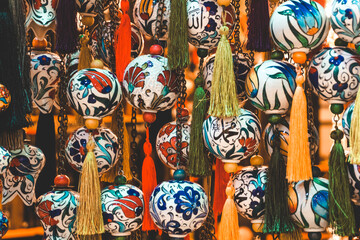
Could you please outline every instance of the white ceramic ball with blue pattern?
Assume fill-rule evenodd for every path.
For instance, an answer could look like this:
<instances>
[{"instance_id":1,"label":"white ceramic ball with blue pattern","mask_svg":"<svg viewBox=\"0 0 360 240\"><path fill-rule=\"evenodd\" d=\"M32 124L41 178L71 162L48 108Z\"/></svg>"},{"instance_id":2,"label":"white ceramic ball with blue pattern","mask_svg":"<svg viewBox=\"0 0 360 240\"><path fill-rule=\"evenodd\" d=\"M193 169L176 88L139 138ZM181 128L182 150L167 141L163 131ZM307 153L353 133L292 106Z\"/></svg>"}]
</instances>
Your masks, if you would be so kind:
<instances>
[{"instance_id":1,"label":"white ceramic ball with blue pattern","mask_svg":"<svg viewBox=\"0 0 360 240\"><path fill-rule=\"evenodd\" d=\"M343 40L350 43L355 43L353 44L358 45L360 41L360 0L334 0L332 4L332 10L330 19L331 21L331 25L335 33Z\"/></svg>"},{"instance_id":2,"label":"white ceramic ball with blue pattern","mask_svg":"<svg viewBox=\"0 0 360 240\"><path fill-rule=\"evenodd\" d=\"M102 190L101 196L103 217L105 230L113 236L127 236L131 235L131 232L136 230L140 228L142 224L144 212L144 199L143 192L136 187L128 184L123 185L118 185L120 186L111 185Z\"/></svg>"},{"instance_id":3,"label":"white ceramic ball with blue pattern","mask_svg":"<svg viewBox=\"0 0 360 240\"><path fill-rule=\"evenodd\" d=\"M283 3L276 8L270 19L270 30L274 43L283 50L291 53L296 52L301 52L308 53L312 50L320 46L326 38L328 34L330 26L330 22L328 19L324 9L319 3L309 0L290 0Z\"/></svg>"},{"instance_id":4,"label":"white ceramic ball with blue pattern","mask_svg":"<svg viewBox=\"0 0 360 240\"><path fill-rule=\"evenodd\" d=\"M246 94L252 105L268 114L285 114L291 106L292 98L296 88L296 81L295 83L296 73L295 68L292 64L281 61L273 60L267 60L253 67L247 77L245 86Z\"/></svg>"},{"instance_id":5,"label":"white ceramic ball with blue pattern","mask_svg":"<svg viewBox=\"0 0 360 240\"><path fill-rule=\"evenodd\" d=\"M240 115L236 117L220 118L210 116L203 122L203 136L205 145L210 152L216 157L220 159L224 162L233 163L238 163L250 156L256 151L260 143L261 135L261 127L260 122L256 115L250 111L245 109L240 109Z\"/></svg>"},{"instance_id":6,"label":"white ceramic ball with blue pattern","mask_svg":"<svg viewBox=\"0 0 360 240\"><path fill-rule=\"evenodd\" d=\"M312 58L308 72L309 79L313 87L315 93L322 99L332 104L343 104L355 99L360 83L360 56L358 55L352 50L342 47L336 47L332 48L326 48Z\"/></svg>"},{"instance_id":7,"label":"white ceramic ball with blue pattern","mask_svg":"<svg viewBox=\"0 0 360 240\"><path fill-rule=\"evenodd\" d=\"M354 108L355 104L355 102L354 102L350 104L345 110L342 117L342 125L344 133L347 139L349 140L350 132L351 122Z\"/></svg>"},{"instance_id":8,"label":"white ceramic ball with blue pattern","mask_svg":"<svg viewBox=\"0 0 360 240\"><path fill-rule=\"evenodd\" d=\"M157 226L159 228L171 237L178 238L184 238L189 233L194 231L202 226L207 217L209 209L209 202L204 190L201 186L195 183L187 181L171 180L162 183L155 188L150 198L149 208L152 219Z\"/></svg>"},{"instance_id":9,"label":"white ceramic ball with blue pattern","mask_svg":"<svg viewBox=\"0 0 360 240\"><path fill-rule=\"evenodd\" d=\"M11 155L9 151L3 147L1 145L0 148L0 174L6 173L5 172L7 169L9 165L11 159Z\"/></svg>"},{"instance_id":10,"label":"white ceramic ball with blue pattern","mask_svg":"<svg viewBox=\"0 0 360 240\"><path fill-rule=\"evenodd\" d=\"M104 117L110 115L120 103L122 96L121 86L116 76L111 72L104 69L90 68L78 71L69 81L67 89L67 97L73 108L82 116L86 119L95 119L99 120Z\"/></svg>"}]
</instances>

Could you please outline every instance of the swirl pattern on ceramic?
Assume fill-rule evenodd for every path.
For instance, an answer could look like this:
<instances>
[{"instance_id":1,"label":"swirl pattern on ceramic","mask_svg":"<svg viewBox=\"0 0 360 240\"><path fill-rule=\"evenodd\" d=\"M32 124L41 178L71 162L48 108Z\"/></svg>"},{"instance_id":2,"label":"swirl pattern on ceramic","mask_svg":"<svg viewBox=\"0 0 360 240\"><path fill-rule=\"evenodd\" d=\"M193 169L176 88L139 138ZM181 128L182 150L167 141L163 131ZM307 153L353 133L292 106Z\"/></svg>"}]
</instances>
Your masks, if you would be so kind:
<instances>
[{"instance_id":1,"label":"swirl pattern on ceramic","mask_svg":"<svg viewBox=\"0 0 360 240\"><path fill-rule=\"evenodd\" d=\"M10 152L6 149L4 147L0 146L0 174L4 174L7 169L9 165L11 160L11 156Z\"/></svg>"},{"instance_id":2,"label":"swirl pattern on ceramic","mask_svg":"<svg viewBox=\"0 0 360 240\"><path fill-rule=\"evenodd\" d=\"M174 106L178 93L178 85L175 73L168 68L168 59L161 56L155 55L143 55L134 59L127 67L124 74L123 88L125 97L129 104L145 112L154 112L167 110Z\"/></svg>"},{"instance_id":3,"label":"swirl pattern on ceramic","mask_svg":"<svg viewBox=\"0 0 360 240\"><path fill-rule=\"evenodd\" d=\"M67 97L73 108L82 116L86 119L88 118L101 120L100 119L109 115L113 112L120 102L122 97L122 93L120 84L115 75L111 72L107 70L95 68L93 69L89 68L78 71L69 81L67 89Z\"/></svg>"},{"instance_id":4,"label":"swirl pattern on ceramic","mask_svg":"<svg viewBox=\"0 0 360 240\"><path fill-rule=\"evenodd\" d=\"M337 47L333 48L326 48L312 58L309 68L308 74L315 93L322 99L332 104L343 104L355 99L360 83L360 56L350 49L342 47Z\"/></svg>"},{"instance_id":5,"label":"swirl pattern on ceramic","mask_svg":"<svg viewBox=\"0 0 360 240\"><path fill-rule=\"evenodd\" d=\"M75 223L76 217L76 209L79 204L79 193L69 190L53 190L41 196L37 199L35 211L41 222L44 229L43 239L46 240L64 239L65 240L74 240L78 239L76 233L75 235L76 227Z\"/></svg>"},{"instance_id":6,"label":"swirl pattern on ceramic","mask_svg":"<svg viewBox=\"0 0 360 240\"><path fill-rule=\"evenodd\" d=\"M257 168L252 166L244 168L234 176L233 182L235 191L234 199L237 207L237 211L244 217L254 222L262 222L262 219L265 212L265 188L267 180L267 166Z\"/></svg>"},{"instance_id":7,"label":"swirl pattern on ceramic","mask_svg":"<svg viewBox=\"0 0 360 240\"><path fill-rule=\"evenodd\" d=\"M201 186L195 183L184 181L171 180L163 182L155 188L150 198L149 208L152 219L157 226L171 237L179 238L183 238L189 233L201 227L201 225L205 222L209 208L208 198Z\"/></svg>"},{"instance_id":8,"label":"swirl pattern on ceramic","mask_svg":"<svg viewBox=\"0 0 360 240\"><path fill-rule=\"evenodd\" d=\"M144 200L142 191L136 187L131 185L125 184L127 185L116 186L112 185L107 187L103 190L101 195L104 224L105 230L114 236L129 236L131 232L141 228L144 211Z\"/></svg>"},{"instance_id":9,"label":"swirl pattern on ceramic","mask_svg":"<svg viewBox=\"0 0 360 240\"><path fill-rule=\"evenodd\" d=\"M99 175L101 175L115 165L118 160L118 152L119 148L117 136L109 129L101 127L91 131L93 139L95 143L95 147L93 151L95 155L97 163ZM66 158L72 168L81 173L82 168L87 152L86 146L89 139L90 134L90 130L85 127L81 127L69 136L66 146L65 152L66 154Z\"/></svg>"},{"instance_id":10,"label":"swirl pattern on ceramic","mask_svg":"<svg viewBox=\"0 0 360 240\"><path fill-rule=\"evenodd\" d=\"M317 2L309 0L290 0L283 3L276 8L270 19L270 30L274 43L283 50L291 53L296 52L303 52L307 53L321 45L327 36L329 31L330 22L327 17L324 8Z\"/></svg>"},{"instance_id":11,"label":"swirl pattern on ceramic","mask_svg":"<svg viewBox=\"0 0 360 240\"><path fill-rule=\"evenodd\" d=\"M76 52L69 54L66 55L65 60L66 70L66 74L71 78L78 70L79 56L80 52L78 49Z\"/></svg>"},{"instance_id":12,"label":"swirl pattern on ceramic","mask_svg":"<svg viewBox=\"0 0 360 240\"><path fill-rule=\"evenodd\" d=\"M2 203L3 205L13 200L18 195L26 206L30 206L36 201L35 194L35 188L36 182L41 170L45 165L45 157L42 151L37 147L25 144L23 149L21 149L10 151L11 155L10 165L2 176L1 176L3 184L2 199Z\"/></svg>"},{"instance_id":13,"label":"swirl pattern on ceramic","mask_svg":"<svg viewBox=\"0 0 360 240\"><path fill-rule=\"evenodd\" d=\"M224 118L218 118L211 116L203 122L203 136L205 145L208 149L215 157L219 158L224 162L230 162L237 163L245 159L255 152L259 145L261 137L261 127L258 117L251 112L245 109L241 109L241 113L238 117Z\"/></svg>"},{"instance_id":14,"label":"swirl pattern on ceramic","mask_svg":"<svg viewBox=\"0 0 360 240\"><path fill-rule=\"evenodd\" d=\"M349 140L350 132L351 123L353 111L354 110L355 102L354 102L350 104L345 110L342 117L342 125L344 133L347 139Z\"/></svg>"}]
</instances>

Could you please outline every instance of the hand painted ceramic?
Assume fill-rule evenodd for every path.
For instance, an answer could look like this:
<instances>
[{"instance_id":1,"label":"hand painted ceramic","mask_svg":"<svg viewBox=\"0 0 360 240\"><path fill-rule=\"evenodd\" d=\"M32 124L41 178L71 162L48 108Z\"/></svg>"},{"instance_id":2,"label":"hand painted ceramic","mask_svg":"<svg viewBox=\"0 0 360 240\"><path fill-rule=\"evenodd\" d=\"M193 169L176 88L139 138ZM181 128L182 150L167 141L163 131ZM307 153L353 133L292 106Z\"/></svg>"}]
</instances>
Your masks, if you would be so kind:
<instances>
[{"instance_id":1,"label":"hand painted ceramic","mask_svg":"<svg viewBox=\"0 0 360 240\"><path fill-rule=\"evenodd\" d=\"M177 164L177 154L176 152L177 148L176 125L176 121L174 121L164 125L159 131L157 135L156 142L156 149L159 159L168 167L173 169L177 169L178 165ZM189 152L190 136L190 124L187 122L188 116L187 119L183 119L180 124L181 124L181 134L182 132L181 141L181 150L182 154L180 158L179 167L186 168L188 163Z\"/></svg>"},{"instance_id":2,"label":"hand painted ceramic","mask_svg":"<svg viewBox=\"0 0 360 240\"><path fill-rule=\"evenodd\" d=\"M76 3L78 7L78 12L81 13L94 13L95 8L96 4L96 0L76 0Z\"/></svg>"},{"instance_id":3,"label":"hand painted ceramic","mask_svg":"<svg viewBox=\"0 0 360 240\"><path fill-rule=\"evenodd\" d=\"M233 54L234 74L235 72L236 81L237 93L240 98L244 97L245 95L245 81L248 74L250 70L251 62L250 64L250 59L240 54L239 55ZM215 58L215 54L214 54L209 57L205 60L203 72L205 83L204 89L210 92L211 92L211 83L213 75L214 66Z\"/></svg>"},{"instance_id":4,"label":"hand painted ceramic","mask_svg":"<svg viewBox=\"0 0 360 240\"><path fill-rule=\"evenodd\" d=\"M289 187L289 205L292 218L296 221L303 227L305 232L320 232L325 231L329 223L329 219L328 192L328 180L324 178L314 178L313 180L307 181L301 181L297 183L294 187Z\"/></svg>"},{"instance_id":5,"label":"hand painted ceramic","mask_svg":"<svg viewBox=\"0 0 360 240\"><path fill-rule=\"evenodd\" d=\"M11 96L9 90L2 84L0 84L0 112L2 112L6 110L9 106L11 101Z\"/></svg>"},{"instance_id":6,"label":"hand painted ceramic","mask_svg":"<svg viewBox=\"0 0 360 240\"><path fill-rule=\"evenodd\" d=\"M143 51L144 45L144 38L140 31L140 29L135 24L131 23L131 57L134 58L140 56Z\"/></svg>"},{"instance_id":7,"label":"hand painted ceramic","mask_svg":"<svg viewBox=\"0 0 360 240\"><path fill-rule=\"evenodd\" d=\"M9 223L8 218L3 214L4 213L0 211L0 238L2 238L7 232L9 228Z\"/></svg>"},{"instance_id":8,"label":"hand painted ceramic","mask_svg":"<svg viewBox=\"0 0 360 240\"><path fill-rule=\"evenodd\" d=\"M188 233L192 232L201 227L201 225L205 222L209 209L209 204L208 199L202 187L196 183L185 181L172 180L163 182L155 188L150 198L149 208L152 219L157 226L159 228L173 238L184 238Z\"/></svg>"},{"instance_id":9,"label":"hand painted ceramic","mask_svg":"<svg viewBox=\"0 0 360 240\"><path fill-rule=\"evenodd\" d=\"M356 165L348 164L348 173L350 185L350 188L351 198L355 205L360 206L360 165Z\"/></svg>"},{"instance_id":10,"label":"hand painted ceramic","mask_svg":"<svg viewBox=\"0 0 360 240\"><path fill-rule=\"evenodd\" d=\"M77 74L78 69L79 57L80 52L78 49L76 52L69 54L66 55L65 61L66 69L66 74L71 78L76 72Z\"/></svg>"},{"instance_id":11,"label":"hand painted ceramic","mask_svg":"<svg viewBox=\"0 0 360 240\"><path fill-rule=\"evenodd\" d=\"M354 102L350 104L345 110L342 117L342 125L344 133L347 139L349 140L350 132L351 123L353 111L354 110L355 102Z\"/></svg>"},{"instance_id":12,"label":"hand painted ceramic","mask_svg":"<svg viewBox=\"0 0 360 240\"><path fill-rule=\"evenodd\" d=\"M263 138L265 142L265 149L267 153L268 153L270 157L273 151L273 150L271 146L273 140L275 127L276 128L278 129L280 134L280 151L282 155L285 160L287 159L288 150L289 138L289 125L290 119L291 118L287 117L286 118L281 120L279 123L274 126L270 125L272 124L267 124L264 131L264 136ZM315 126L314 126L310 129L308 129L308 133L310 148L311 155L313 155L318 151L319 145L319 134Z\"/></svg>"},{"instance_id":13,"label":"hand painted ceramic","mask_svg":"<svg viewBox=\"0 0 360 240\"><path fill-rule=\"evenodd\" d=\"M262 219L265 212L265 187L267 180L267 167L265 166L257 168L257 167L250 166L244 168L234 176L233 182L235 191L234 199L237 207L237 211L244 217L248 219L252 222L262 222Z\"/></svg>"},{"instance_id":14,"label":"hand painted ceramic","mask_svg":"<svg viewBox=\"0 0 360 240\"><path fill-rule=\"evenodd\" d=\"M78 71L69 81L67 89L67 97L73 108L86 119L100 119L111 114L121 101L122 95L121 87L119 81L113 73L107 70L95 68L93 69L89 68Z\"/></svg>"},{"instance_id":15,"label":"hand painted ceramic","mask_svg":"<svg viewBox=\"0 0 360 240\"><path fill-rule=\"evenodd\" d=\"M250 70L245 83L246 94L252 105L268 114L285 114L291 106L292 98L296 88L296 84L295 79L297 74L293 65L285 62L274 60L268 60L259 64L258 64Z\"/></svg>"},{"instance_id":16,"label":"hand painted ceramic","mask_svg":"<svg viewBox=\"0 0 360 240\"><path fill-rule=\"evenodd\" d=\"M291 53L296 52L303 52L307 53L321 45L327 36L328 35L330 22L327 17L324 8L317 2L309 0L290 0L283 3L276 8L270 19L270 30L274 43L283 50Z\"/></svg>"},{"instance_id":17,"label":"hand painted ceramic","mask_svg":"<svg viewBox=\"0 0 360 240\"><path fill-rule=\"evenodd\" d=\"M174 106L178 93L178 86L175 72L170 71L167 64L168 60L164 57L156 55L143 55L134 59L127 67L124 74L123 88L125 97L129 104L145 112L154 112L167 110Z\"/></svg>"},{"instance_id":18,"label":"hand painted ceramic","mask_svg":"<svg viewBox=\"0 0 360 240\"><path fill-rule=\"evenodd\" d=\"M10 163L11 157L11 155L8 150L7 151L4 147L0 146L0 173L1 175L4 174L8 167Z\"/></svg>"},{"instance_id":19,"label":"hand painted ceramic","mask_svg":"<svg viewBox=\"0 0 360 240\"><path fill-rule=\"evenodd\" d=\"M114 38L112 32L113 25L115 25L115 29L118 24L119 23L114 23L110 21L108 22L104 21L103 26L104 26L101 30L101 34L102 38L100 40L100 45L98 42L97 36L98 32L96 28L91 35L91 40L90 49L92 54L94 58L101 59L102 59L104 63L108 66L111 66L111 56L114 56L113 44L113 40Z\"/></svg>"},{"instance_id":20,"label":"hand painted ceramic","mask_svg":"<svg viewBox=\"0 0 360 240\"><path fill-rule=\"evenodd\" d=\"M10 163L8 168L5 172L2 177L3 187L2 196L2 204L4 205L8 203L13 200L18 195L26 206L30 206L36 201L35 194L35 187L37 179L41 171L45 164L45 157L42 151L37 147L25 144L23 149L21 149L10 151L11 155Z\"/></svg>"},{"instance_id":21,"label":"hand painted ceramic","mask_svg":"<svg viewBox=\"0 0 360 240\"><path fill-rule=\"evenodd\" d=\"M339 47L333 48L326 48L313 57L310 64L308 74L315 93L322 99L332 104L343 104L355 99L360 83L360 57L353 51L347 48Z\"/></svg>"},{"instance_id":22,"label":"hand painted ceramic","mask_svg":"<svg viewBox=\"0 0 360 240\"><path fill-rule=\"evenodd\" d=\"M188 22L188 41L193 45L198 48L209 49L215 48L220 40L221 36L219 32L220 28L223 25L222 20L223 7L219 6L216 0L187 0ZM229 32L228 37L231 35L234 28L236 15L233 7L234 6L230 5L225 8L226 16L226 26L228 26L230 31Z\"/></svg>"},{"instance_id":23,"label":"hand painted ceramic","mask_svg":"<svg viewBox=\"0 0 360 240\"><path fill-rule=\"evenodd\" d=\"M133 18L135 23L142 33L150 37L154 37L156 33L157 12L159 8L160 2L159 0L136 0L133 9ZM161 28L159 32L159 36L158 36L160 40L166 40L168 36L169 23L170 11L170 0L164 0L163 13L161 17L160 24Z\"/></svg>"},{"instance_id":24,"label":"hand painted ceramic","mask_svg":"<svg viewBox=\"0 0 360 240\"><path fill-rule=\"evenodd\" d=\"M131 232L136 230L140 228L142 224L144 211L144 199L142 191L136 187L131 185L126 184L126 185L115 186L113 185L106 187L102 192L101 196L103 216L105 226L105 230L114 236L127 236L131 235Z\"/></svg>"},{"instance_id":25,"label":"hand painted ceramic","mask_svg":"<svg viewBox=\"0 0 360 240\"><path fill-rule=\"evenodd\" d=\"M58 87L60 71L60 65L61 59L57 54L49 52L44 52L40 53L32 54L31 59L31 67L30 71L31 85L32 98L35 106L39 109L41 113L46 114L51 113L54 105L57 109L59 106L58 91Z\"/></svg>"},{"instance_id":26,"label":"hand painted ceramic","mask_svg":"<svg viewBox=\"0 0 360 240\"><path fill-rule=\"evenodd\" d=\"M345 41L351 43L358 45L360 41L360 4L359 0L334 0L332 4L332 11L330 19L332 28L339 37Z\"/></svg>"},{"instance_id":27,"label":"hand painted ceramic","mask_svg":"<svg viewBox=\"0 0 360 240\"><path fill-rule=\"evenodd\" d=\"M76 227L75 223L76 217L76 209L79 204L79 195L77 192L66 189L55 189L51 191L46 193L38 198L36 203L36 207L35 211L41 222L44 229L44 234L43 239L46 240L64 239L65 240L74 240L78 239L76 233L75 235Z\"/></svg>"},{"instance_id":28,"label":"hand painted ceramic","mask_svg":"<svg viewBox=\"0 0 360 240\"><path fill-rule=\"evenodd\" d=\"M241 109L241 113L238 117L224 118L218 118L211 116L203 122L203 134L205 145L214 156L221 159L224 162L237 163L253 154L257 149L259 145L261 137L261 126L258 118L251 112L245 109Z\"/></svg>"},{"instance_id":29,"label":"hand painted ceramic","mask_svg":"<svg viewBox=\"0 0 360 240\"><path fill-rule=\"evenodd\" d=\"M119 148L117 136L109 129L101 127L91 131L93 139L95 143L95 147L93 151L95 155L98 167L99 176L101 175L115 165L118 160L118 152ZM81 172L82 168L87 152L86 145L89 139L90 131L86 127L82 127L77 129L74 133L70 135L66 145L65 154L66 152L66 157L69 163L76 171Z\"/></svg>"}]
</instances>

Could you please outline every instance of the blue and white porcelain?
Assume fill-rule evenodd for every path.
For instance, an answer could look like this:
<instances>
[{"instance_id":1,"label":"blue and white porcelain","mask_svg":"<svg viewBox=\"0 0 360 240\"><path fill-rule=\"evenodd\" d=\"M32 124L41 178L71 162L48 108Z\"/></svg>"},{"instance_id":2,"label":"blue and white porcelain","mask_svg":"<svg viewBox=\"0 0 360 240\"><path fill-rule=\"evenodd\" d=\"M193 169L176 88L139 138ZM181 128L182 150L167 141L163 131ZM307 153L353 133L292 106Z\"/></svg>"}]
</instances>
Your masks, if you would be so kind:
<instances>
[{"instance_id":1,"label":"blue and white porcelain","mask_svg":"<svg viewBox=\"0 0 360 240\"><path fill-rule=\"evenodd\" d=\"M177 78L175 72L170 70L168 66L168 62L167 58L157 55L143 55L134 59L127 67L124 74L123 87L125 97L129 104L145 112L150 112L154 113L158 111L163 111L172 108L176 101L178 94L178 87Z\"/></svg>"},{"instance_id":2,"label":"blue and white porcelain","mask_svg":"<svg viewBox=\"0 0 360 240\"><path fill-rule=\"evenodd\" d=\"M117 136L109 129L102 127L98 128L94 130L90 130L85 127L81 127L71 134L66 144L65 155L66 153L66 158L72 168L81 173L82 168L87 152L86 145L89 140L90 132L95 143L95 147L93 151L95 155L97 163L99 175L101 175L115 165L118 160L118 153L119 149L118 140Z\"/></svg>"},{"instance_id":3,"label":"blue and white porcelain","mask_svg":"<svg viewBox=\"0 0 360 240\"><path fill-rule=\"evenodd\" d=\"M101 196L104 224L105 230L113 236L127 236L131 235L131 232L136 230L140 228L142 224L144 211L144 197L142 191L138 188L131 185L128 184L124 185L118 185L120 186L111 185L102 190Z\"/></svg>"},{"instance_id":4,"label":"blue and white porcelain","mask_svg":"<svg viewBox=\"0 0 360 240\"><path fill-rule=\"evenodd\" d=\"M76 210L79 204L79 193L76 192L69 189L55 189L46 193L38 198L36 203L36 207L35 211L41 222L44 229L43 239L46 240L64 239L65 240L74 240L78 239L75 233L76 229L75 219L76 221Z\"/></svg>"},{"instance_id":5,"label":"blue and white porcelain","mask_svg":"<svg viewBox=\"0 0 360 240\"><path fill-rule=\"evenodd\" d=\"M260 110L265 112L265 114L285 114L291 106L292 98L296 88L296 81L295 83L296 73L295 68L292 64L275 60L267 60L253 67L247 77L245 86L246 94L252 105Z\"/></svg>"},{"instance_id":6,"label":"blue and white porcelain","mask_svg":"<svg viewBox=\"0 0 360 240\"><path fill-rule=\"evenodd\" d=\"M19 149L10 151L11 157L10 164L2 176L1 174L1 179L3 184L2 197L2 204L4 205L10 202L17 196L21 199L26 206L30 206L36 201L35 194L35 188L36 182L41 170L45 165L45 156L41 150L37 147L25 144L23 149Z\"/></svg>"},{"instance_id":7,"label":"blue and white porcelain","mask_svg":"<svg viewBox=\"0 0 360 240\"><path fill-rule=\"evenodd\" d=\"M342 123L343 131L347 139L349 140L350 132L351 123L353 111L354 110L355 102L354 102L350 104L345 110L342 117Z\"/></svg>"},{"instance_id":8,"label":"blue and white porcelain","mask_svg":"<svg viewBox=\"0 0 360 240\"><path fill-rule=\"evenodd\" d=\"M245 109L240 109L240 115L236 117L224 118L219 118L210 116L203 122L203 136L205 145L210 152L216 157L220 159L224 162L234 163L238 163L250 156L256 151L260 143L261 135L261 127L260 122L256 115L250 111Z\"/></svg>"},{"instance_id":9,"label":"blue and white porcelain","mask_svg":"<svg viewBox=\"0 0 360 240\"><path fill-rule=\"evenodd\" d=\"M120 103L122 96L121 86L115 74L105 69L93 68L85 69L79 71L71 77L67 87L67 97L73 108L85 119L95 119L99 120L104 117L110 115Z\"/></svg>"},{"instance_id":10,"label":"blue and white porcelain","mask_svg":"<svg viewBox=\"0 0 360 240\"><path fill-rule=\"evenodd\" d=\"M355 99L360 83L360 56L357 55L355 51L342 47L336 47L332 48L326 48L312 58L309 68L308 73L309 78L315 93L322 99L332 104L343 104Z\"/></svg>"},{"instance_id":11,"label":"blue and white porcelain","mask_svg":"<svg viewBox=\"0 0 360 240\"><path fill-rule=\"evenodd\" d=\"M9 165L10 164L11 156L10 152L6 149L4 147L0 146L0 174L4 174L7 169Z\"/></svg>"},{"instance_id":12,"label":"blue and white porcelain","mask_svg":"<svg viewBox=\"0 0 360 240\"><path fill-rule=\"evenodd\" d=\"M6 215L1 211L0 212L0 238L2 238L7 232L9 228L9 221Z\"/></svg>"},{"instance_id":13,"label":"blue and white porcelain","mask_svg":"<svg viewBox=\"0 0 360 240\"><path fill-rule=\"evenodd\" d=\"M184 238L189 233L194 231L202 226L207 217L209 209L209 202L204 190L201 186L195 183L187 181L171 180L163 182L155 188L150 198L149 208L152 219L158 228L159 228L173 238Z\"/></svg>"},{"instance_id":14,"label":"blue and white porcelain","mask_svg":"<svg viewBox=\"0 0 360 240\"><path fill-rule=\"evenodd\" d=\"M303 52L307 54L312 50L320 46L326 38L328 34L330 26L330 22L323 7L315 1L307 0L290 0L283 3L276 8L270 19L270 30L272 38L276 46L277 46L283 50L291 53L296 52Z\"/></svg>"},{"instance_id":15,"label":"blue and white porcelain","mask_svg":"<svg viewBox=\"0 0 360 240\"><path fill-rule=\"evenodd\" d=\"M348 173L350 185L350 188L351 198L355 205L360 206L360 165L352 164L348 164Z\"/></svg>"},{"instance_id":16,"label":"blue and white porcelain","mask_svg":"<svg viewBox=\"0 0 360 240\"><path fill-rule=\"evenodd\" d=\"M321 232L325 231L329 224L329 207L328 202L329 194L329 183L327 179L323 178L319 178L315 177L313 180L307 181L301 181L295 184L295 186L289 188L289 200L290 212L294 220L301 225L305 232Z\"/></svg>"},{"instance_id":17,"label":"blue and white porcelain","mask_svg":"<svg viewBox=\"0 0 360 240\"><path fill-rule=\"evenodd\" d=\"M358 45L360 41L360 4L359 0L334 0L332 4L332 10L330 19L331 21L331 25L335 33L344 41Z\"/></svg>"},{"instance_id":18,"label":"blue and white porcelain","mask_svg":"<svg viewBox=\"0 0 360 240\"><path fill-rule=\"evenodd\" d=\"M236 204L237 210L242 216L248 219L253 223L262 222L263 217L265 212L265 188L267 180L267 167L265 166L259 167L250 166L244 167L241 171L234 175L233 183L235 190L234 200Z\"/></svg>"}]
</instances>

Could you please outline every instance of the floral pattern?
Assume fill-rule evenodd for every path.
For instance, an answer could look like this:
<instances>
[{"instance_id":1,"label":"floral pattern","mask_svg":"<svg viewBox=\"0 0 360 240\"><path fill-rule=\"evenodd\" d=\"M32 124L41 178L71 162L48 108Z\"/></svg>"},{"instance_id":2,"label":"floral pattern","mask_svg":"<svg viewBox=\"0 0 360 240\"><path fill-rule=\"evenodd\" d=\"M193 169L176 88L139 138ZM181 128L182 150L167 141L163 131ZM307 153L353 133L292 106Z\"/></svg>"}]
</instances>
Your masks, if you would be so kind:
<instances>
[{"instance_id":1,"label":"floral pattern","mask_svg":"<svg viewBox=\"0 0 360 240\"><path fill-rule=\"evenodd\" d=\"M184 181L170 180L172 181L166 181L157 186L154 190L150 198L150 213L153 220L157 226L171 237L179 238L183 238L189 233L201 227L206 219L208 213L209 207L208 199L204 191L201 186L195 183Z\"/></svg>"}]
</instances>

